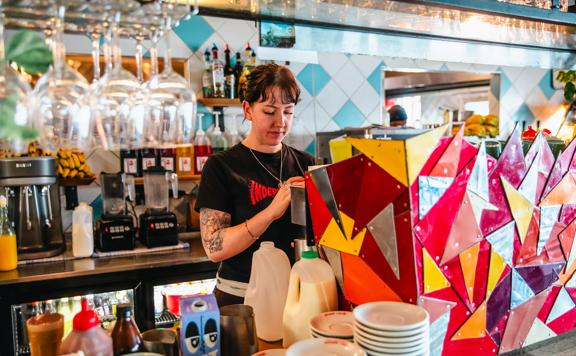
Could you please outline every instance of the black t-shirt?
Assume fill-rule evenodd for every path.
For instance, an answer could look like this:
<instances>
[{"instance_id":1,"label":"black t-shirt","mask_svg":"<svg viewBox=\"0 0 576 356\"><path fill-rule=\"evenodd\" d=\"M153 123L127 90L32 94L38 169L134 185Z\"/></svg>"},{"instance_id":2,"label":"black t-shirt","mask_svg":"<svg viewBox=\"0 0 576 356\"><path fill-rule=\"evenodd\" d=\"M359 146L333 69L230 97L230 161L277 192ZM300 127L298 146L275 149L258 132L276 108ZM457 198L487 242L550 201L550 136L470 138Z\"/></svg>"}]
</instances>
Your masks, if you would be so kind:
<instances>
[{"instance_id":1,"label":"black t-shirt","mask_svg":"<svg viewBox=\"0 0 576 356\"><path fill-rule=\"evenodd\" d=\"M242 224L269 205L278 190L278 181L260 165L251 153L249 148L240 143L228 150L214 154L208 159L202 171L202 177L195 209L208 208L225 212L231 214L231 226ZM219 274L222 278L242 282L249 282L253 254L259 247L261 241L273 241L275 245L286 253L292 263L294 263L294 250L291 244L294 239L304 237L304 227L291 224L291 215L289 207L285 214L279 219L273 222L257 241L241 253L222 262L219 269ZM293 176L303 176L309 165L314 165L314 159L311 155L283 144L283 155L282 182ZM274 176L279 177L281 153L264 153L253 150L258 159Z\"/></svg>"}]
</instances>

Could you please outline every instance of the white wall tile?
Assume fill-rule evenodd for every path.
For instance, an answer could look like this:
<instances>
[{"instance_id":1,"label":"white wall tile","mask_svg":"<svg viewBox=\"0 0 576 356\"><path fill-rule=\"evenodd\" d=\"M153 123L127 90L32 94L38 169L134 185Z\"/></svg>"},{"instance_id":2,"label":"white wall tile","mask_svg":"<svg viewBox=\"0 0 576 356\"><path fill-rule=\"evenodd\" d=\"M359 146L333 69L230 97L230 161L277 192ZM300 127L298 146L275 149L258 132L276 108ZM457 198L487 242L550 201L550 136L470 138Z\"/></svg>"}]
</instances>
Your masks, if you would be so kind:
<instances>
[{"instance_id":1,"label":"white wall tile","mask_svg":"<svg viewBox=\"0 0 576 356\"><path fill-rule=\"evenodd\" d=\"M373 111L367 116L367 120L372 124L382 124L382 110L378 104L377 108L376 106Z\"/></svg>"},{"instance_id":2,"label":"white wall tile","mask_svg":"<svg viewBox=\"0 0 576 356\"><path fill-rule=\"evenodd\" d=\"M233 55L237 52L243 52L247 42L250 42L252 48L255 48L257 44L253 42L253 38L256 33L257 29L254 27L253 22L246 21L244 20L228 19L225 25L220 28L217 32L230 47L231 53ZM222 45L222 50L224 50L224 45Z\"/></svg>"},{"instance_id":3,"label":"white wall tile","mask_svg":"<svg viewBox=\"0 0 576 356\"><path fill-rule=\"evenodd\" d=\"M347 61L333 78L340 87L345 93L349 98L355 93L365 80L364 78L356 67L351 61Z\"/></svg>"},{"instance_id":4,"label":"white wall tile","mask_svg":"<svg viewBox=\"0 0 576 356\"><path fill-rule=\"evenodd\" d=\"M511 87L507 92L501 99L501 112L502 114L502 109L507 112L511 116L515 114L515 113L522 104L524 100L518 93L515 88Z\"/></svg>"},{"instance_id":5,"label":"white wall tile","mask_svg":"<svg viewBox=\"0 0 576 356\"><path fill-rule=\"evenodd\" d=\"M550 106L547 99L540 88L536 85L528 95L525 100L526 105L527 105L535 116L535 119L538 120L544 119L548 116L546 114L547 110Z\"/></svg>"},{"instance_id":6,"label":"white wall tile","mask_svg":"<svg viewBox=\"0 0 576 356\"><path fill-rule=\"evenodd\" d=\"M534 88L539 88L539 83L540 81L546 73L546 70L537 69L533 68L525 68L521 73L512 83L512 85L517 91L519 95L523 98L527 98Z\"/></svg>"},{"instance_id":7,"label":"white wall tile","mask_svg":"<svg viewBox=\"0 0 576 356\"><path fill-rule=\"evenodd\" d=\"M312 106L314 106L315 114L314 119L315 117L315 126L317 130L318 131L322 130L328 123L332 121L332 117L323 109L321 105L315 103L313 104L317 104Z\"/></svg>"},{"instance_id":8,"label":"white wall tile","mask_svg":"<svg viewBox=\"0 0 576 356\"><path fill-rule=\"evenodd\" d=\"M366 81L364 81L356 92L351 99L358 108L366 117L373 111L375 107L379 105L380 96L376 92L372 86Z\"/></svg>"},{"instance_id":9,"label":"white wall tile","mask_svg":"<svg viewBox=\"0 0 576 356\"><path fill-rule=\"evenodd\" d=\"M222 17L215 17L205 16L204 19L215 31L218 31L220 28L222 26L230 20Z\"/></svg>"},{"instance_id":10,"label":"white wall tile","mask_svg":"<svg viewBox=\"0 0 576 356\"><path fill-rule=\"evenodd\" d=\"M511 67L502 67L502 71L508 78L512 83L519 77L524 69L525 68Z\"/></svg>"},{"instance_id":11,"label":"white wall tile","mask_svg":"<svg viewBox=\"0 0 576 356\"><path fill-rule=\"evenodd\" d=\"M318 59L321 66L325 69L327 73L333 77L337 74L341 67L348 61L348 57L344 54L334 53L318 53Z\"/></svg>"},{"instance_id":12,"label":"white wall tile","mask_svg":"<svg viewBox=\"0 0 576 356\"><path fill-rule=\"evenodd\" d=\"M322 129L321 131L326 132L336 131L340 130L340 127L332 120L330 120Z\"/></svg>"},{"instance_id":13,"label":"white wall tile","mask_svg":"<svg viewBox=\"0 0 576 356\"><path fill-rule=\"evenodd\" d=\"M381 65L382 58L377 56L359 55L352 55L350 60L357 68L362 74L364 78L368 77L372 73L376 67Z\"/></svg>"},{"instance_id":14,"label":"white wall tile","mask_svg":"<svg viewBox=\"0 0 576 356\"><path fill-rule=\"evenodd\" d=\"M320 93L317 97L318 103L325 109L328 114L332 117L337 113L347 100L348 98L344 92L340 88L332 79Z\"/></svg>"}]
</instances>

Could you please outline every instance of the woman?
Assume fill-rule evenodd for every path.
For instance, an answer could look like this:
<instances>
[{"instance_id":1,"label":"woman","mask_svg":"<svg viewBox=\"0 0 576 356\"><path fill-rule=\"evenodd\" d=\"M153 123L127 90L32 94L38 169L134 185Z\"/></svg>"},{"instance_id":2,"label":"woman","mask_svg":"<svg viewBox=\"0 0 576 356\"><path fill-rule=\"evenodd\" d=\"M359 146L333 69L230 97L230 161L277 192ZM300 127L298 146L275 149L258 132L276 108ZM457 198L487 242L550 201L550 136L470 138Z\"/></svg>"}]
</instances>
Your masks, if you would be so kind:
<instances>
[{"instance_id":1,"label":"woman","mask_svg":"<svg viewBox=\"0 0 576 356\"><path fill-rule=\"evenodd\" d=\"M203 168L196 208L200 213L201 234L204 248L209 258L215 262L220 262L215 293L219 306L242 303L250 276L253 253L258 249L261 241L272 241L285 252L293 263L294 252L291 243L294 238L302 237L305 231L302 227L292 224L289 209L291 197L290 185L303 186L303 174L314 161L313 157L286 145L281 142L289 132L293 121L295 105L298 101L300 90L292 73L285 67L274 64L257 66L248 76L240 97L245 119L251 122L251 129L245 140L226 151L217 153L210 157Z\"/></svg>"}]
</instances>

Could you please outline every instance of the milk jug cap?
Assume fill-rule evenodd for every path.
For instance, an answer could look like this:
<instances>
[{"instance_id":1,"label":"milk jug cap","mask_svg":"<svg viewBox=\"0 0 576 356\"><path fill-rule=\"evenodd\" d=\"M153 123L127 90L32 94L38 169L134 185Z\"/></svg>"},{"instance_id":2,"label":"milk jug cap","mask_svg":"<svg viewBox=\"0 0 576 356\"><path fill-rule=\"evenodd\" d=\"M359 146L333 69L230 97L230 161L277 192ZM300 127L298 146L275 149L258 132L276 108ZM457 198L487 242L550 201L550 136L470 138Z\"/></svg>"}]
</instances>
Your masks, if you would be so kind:
<instances>
[{"instance_id":1,"label":"milk jug cap","mask_svg":"<svg viewBox=\"0 0 576 356\"><path fill-rule=\"evenodd\" d=\"M318 254L317 251L314 251L311 250L307 251L303 251L301 255L302 258L307 259L313 259L318 258Z\"/></svg>"},{"instance_id":2,"label":"milk jug cap","mask_svg":"<svg viewBox=\"0 0 576 356\"><path fill-rule=\"evenodd\" d=\"M265 242L261 242L260 247L261 248L273 248L275 247L274 242L270 241L263 241Z\"/></svg>"},{"instance_id":3,"label":"milk jug cap","mask_svg":"<svg viewBox=\"0 0 576 356\"><path fill-rule=\"evenodd\" d=\"M100 321L98 315L94 310L90 309L87 302L84 297L81 301L81 311L76 314L73 319L73 329L79 331L86 331L92 328L100 325Z\"/></svg>"}]
</instances>

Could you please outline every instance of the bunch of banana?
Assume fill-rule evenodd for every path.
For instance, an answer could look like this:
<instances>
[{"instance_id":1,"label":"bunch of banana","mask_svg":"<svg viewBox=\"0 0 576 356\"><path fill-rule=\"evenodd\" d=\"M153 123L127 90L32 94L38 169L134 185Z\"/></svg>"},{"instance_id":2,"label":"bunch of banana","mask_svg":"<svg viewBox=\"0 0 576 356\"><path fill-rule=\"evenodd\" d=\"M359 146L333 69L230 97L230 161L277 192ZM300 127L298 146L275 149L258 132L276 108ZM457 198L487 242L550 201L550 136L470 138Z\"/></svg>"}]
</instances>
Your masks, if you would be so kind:
<instances>
[{"instance_id":1,"label":"bunch of banana","mask_svg":"<svg viewBox=\"0 0 576 356\"><path fill-rule=\"evenodd\" d=\"M475 114L466 120L465 133L466 136L471 136L488 137L486 136L494 137L498 136L499 132L499 121L498 117L494 115L490 115L484 116Z\"/></svg>"},{"instance_id":2,"label":"bunch of banana","mask_svg":"<svg viewBox=\"0 0 576 356\"><path fill-rule=\"evenodd\" d=\"M60 149L58 152L58 173L60 177L65 178L84 178L91 177L94 175L90 172L90 168L86 162L86 158L83 152L79 151L72 150L66 149Z\"/></svg>"},{"instance_id":3,"label":"bunch of banana","mask_svg":"<svg viewBox=\"0 0 576 356\"><path fill-rule=\"evenodd\" d=\"M56 156L56 154L47 150L42 149L38 147L37 143L33 142L31 142L28 146L28 156L31 157L53 156Z\"/></svg>"}]
</instances>

